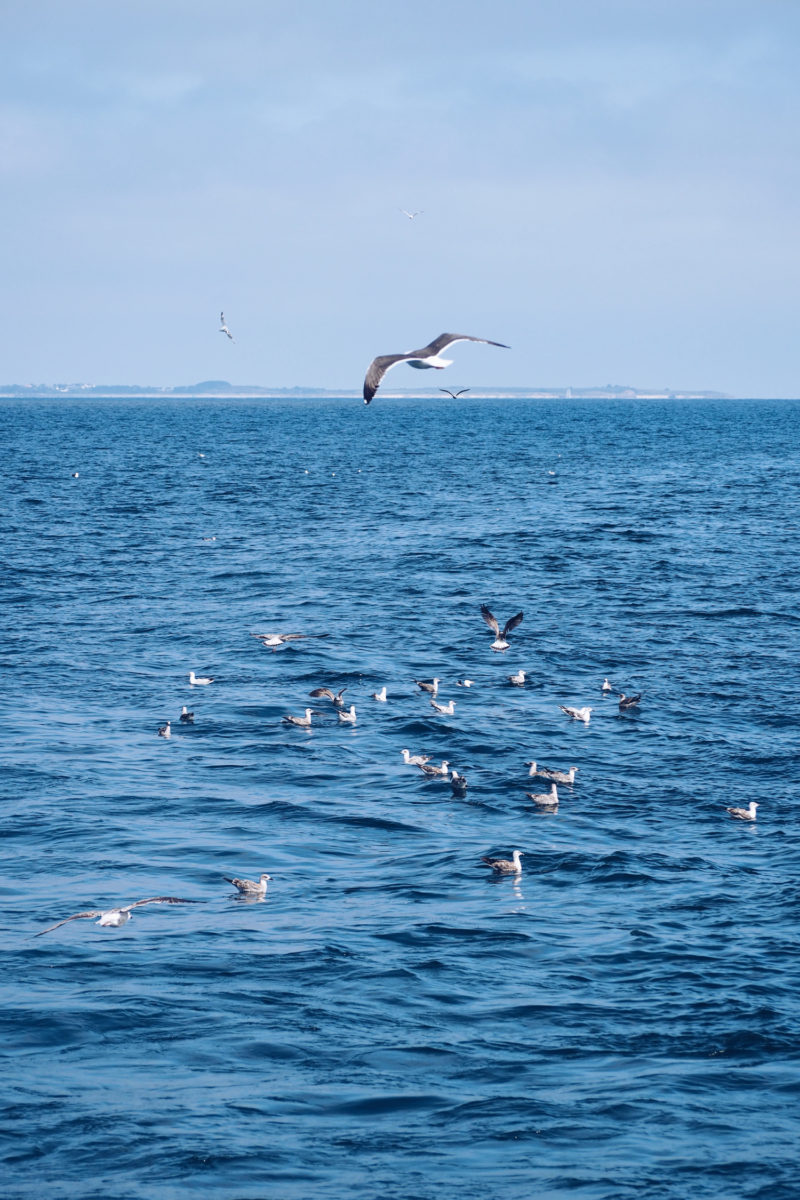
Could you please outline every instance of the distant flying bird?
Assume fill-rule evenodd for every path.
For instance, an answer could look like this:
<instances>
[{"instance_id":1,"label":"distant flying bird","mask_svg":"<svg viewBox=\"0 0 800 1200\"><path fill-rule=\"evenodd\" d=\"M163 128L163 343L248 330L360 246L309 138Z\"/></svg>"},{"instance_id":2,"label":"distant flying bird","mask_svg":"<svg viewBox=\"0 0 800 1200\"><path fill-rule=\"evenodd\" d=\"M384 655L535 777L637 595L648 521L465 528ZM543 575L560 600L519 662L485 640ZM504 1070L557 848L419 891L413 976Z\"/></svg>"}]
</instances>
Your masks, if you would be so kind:
<instances>
[{"instance_id":1,"label":"distant flying bird","mask_svg":"<svg viewBox=\"0 0 800 1200\"><path fill-rule=\"evenodd\" d=\"M402 208L398 211L400 211L405 215L411 220L415 219L415 217L422 214L425 210L417 210L413 212L410 212Z\"/></svg>"},{"instance_id":2,"label":"distant flying bird","mask_svg":"<svg viewBox=\"0 0 800 1200\"><path fill-rule=\"evenodd\" d=\"M732 817L738 819L752 821L756 821L756 810L759 806L758 802L751 801L748 808L732 807L727 807L726 812Z\"/></svg>"},{"instance_id":3,"label":"distant flying bird","mask_svg":"<svg viewBox=\"0 0 800 1200\"><path fill-rule=\"evenodd\" d=\"M33 936L40 936L76 919L99 917L97 924L104 927L119 927L131 919L131 909L153 903L179 904L196 903L199 901L163 896L139 900L129 905L108 910L94 910L75 914L38 933Z\"/></svg>"},{"instance_id":4,"label":"distant flying bird","mask_svg":"<svg viewBox=\"0 0 800 1200\"><path fill-rule=\"evenodd\" d=\"M223 877L226 881L230 883L243 895L251 895L264 896L267 891L267 882L271 880L271 876L263 872L257 882L246 879Z\"/></svg>"},{"instance_id":5,"label":"distant flying bird","mask_svg":"<svg viewBox=\"0 0 800 1200\"><path fill-rule=\"evenodd\" d=\"M517 627L523 621L523 612L518 613L507 621L501 633L498 622L485 604L481 606L481 614L484 620L491 630L495 633L496 637L490 648L498 651L507 649L509 644L506 636Z\"/></svg>"},{"instance_id":6,"label":"distant flying bird","mask_svg":"<svg viewBox=\"0 0 800 1200\"><path fill-rule=\"evenodd\" d=\"M297 640L304 640L310 638L322 638L328 636L327 634L312 635L308 635L297 633L291 633L287 634L252 634L250 635L260 641L265 648L271 648L274 652L281 646L289 642Z\"/></svg>"},{"instance_id":7,"label":"distant flying bird","mask_svg":"<svg viewBox=\"0 0 800 1200\"><path fill-rule=\"evenodd\" d=\"M483 856L482 861L493 869L495 872L503 874L513 873L519 875L522 869L520 859L524 852L518 850L514 850L512 856L512 860L498 858L498 859Z\"/></svg>"},{"instance_id":8,"label":"distant flying bird","mask_svg":"<svg viewBox=\"0 0 800 1200\"><path fill-rule=\"evenodd\" d=\"M235 340L229 330L226 323L225 319L224 312L220 312L220 327L219 331L227 335L230 340Z\"/></svg>"},{"instance_id":9,"label":"distant flying bird","mask_svg":"<svg viewBox=\"0 0 800 1200\"><path fill-rule=\"evenodd\" d=\"M438 390L450 396L455 399L459 397L460 395L465 394L471 390L470 388L465 388L454 392L449 389L443 388L439 388Z\"/></svg>"},{"instance_id":10,"label":"distant flying bird","mask_svg":"<svg viewBox=\"0 0 800 1200\"><path fill-rule=\"evenodd\" d=\"M368 368L364 383L363 391L364 403L369 404L373 398L386 372L400 362L406 362L411 366L418 369L442 369L450 365L452 361L440 358L440 352L445 350L453 343L464 340L497 346L503 348L510 348L504 344L481 338L466 335L443 333L426 346L418 350L404 353L379 356L374 359Z\"/></svg>"}]
</instances>

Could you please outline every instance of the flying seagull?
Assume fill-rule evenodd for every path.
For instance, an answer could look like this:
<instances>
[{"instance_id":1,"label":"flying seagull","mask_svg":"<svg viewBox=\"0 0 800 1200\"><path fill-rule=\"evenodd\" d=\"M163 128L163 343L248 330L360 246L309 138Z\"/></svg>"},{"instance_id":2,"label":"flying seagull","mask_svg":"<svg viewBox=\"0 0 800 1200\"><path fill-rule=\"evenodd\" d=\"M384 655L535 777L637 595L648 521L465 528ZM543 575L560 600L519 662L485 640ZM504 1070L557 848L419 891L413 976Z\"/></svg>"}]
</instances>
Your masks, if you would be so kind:
<instances>
[{"instance_id":1,"label":"flying seagull","mask_svg":"<svg viewBox=\"0 0 800 1200\"><path fill-rule=\"evenodd\" d=\"M138 900L129 905L108 910L93 910L75 914L38 933L33 936L41 936L75 919L99 917L97 924L106 927L119 927L131 919L131 910L136 907L153 903L179 904L190 903L199 903L199 901L184 899L173 897L162 896Z\"/></svg>"},{"instance_id":2,"label":"flying seagull","mask_svg":"<svg viewBox=\"0 0 800 1200\"><path fill-rule=\"evenodd\" d=\"M344 692L348 689L344 688L337 693L326 687L319 687L312 690L309 694L312 698L325 698L330 700L336 707L343 707L343 698Z\"/></svg>"},{"instance_id":3,"label":"flying seagull","mask_svg":"<svg viewBox=\"0 0 800 1200\"><path fill-rule=\"evenodd\" d=\"M303 640L310 638L322 638L328 636L327 634L311 635L296 633L290 633L286 634L252 634L250 635L260 641L265 648L271 648L274 652L281 646L292 641Z\"/></svg>"},{"instance_id":4,"label":"flying seagull","mask_svg":"<svg viewBox=\"0 0 800 1200\"><path fill-rule=\"evenodd\" d=\"M449 389L443 388L438 388L438 390L450 396L454 399L459 397L460 395L465 394L471 390L470 388L465 388L454 392Z\"/></svg>"},{"instance_id":5,"label":"flying seagull","mask_svg":"<svg viewBox=\"0 0 800 1200\"><path fill-rule=\"evenodd\" d=\"M257 882L246 879L223 877L226 881L230 883L243 895L249 895L264 896L267 891L267 882L271 880L271 876L263 872Z\"/></svg>"},{"instance_id":6,"label":"flying seagull","mask_svg":"<svg viewBox=\"0 0 800 1200\"><path fill-rule=\"evenodd\" d=\"M235 340L229 330L226 323L225 319L224 312L220 312L220 327L219 331L227 335L230 340Z\"/></svg>"},{"instance_id":7,"label":"flying seagull","mask_svg":"<svg viewBox=\"0 0 800 1200\"><path fill-rule=\"evenodd\" d=\"M517 627L523 621L523 615L521 611L507 621L501 633L498 622L485 604L481 606L481 615L486 623L496 636L490 648L494 650L506 650L509 644L506 636Z\"/></svg>"},{"instance_id":8,"label":"flying seagull","mask_svg":"<svg viewBox=\"0 0 800 1200\"><path fill-rule=\"evenodd\" d=\"M426 346L418 350L404 353L379 356L375 358L368 368L364 382L363 395L365 404L370 403L379 387L385 373L399 362L405 362L418 369L442 369L450 365L452 361L441 358L440 353L456 342L464 340L508 348L505 344L467 335L443 333Z\"/></svg>"},{"instance_id":9,"label":"flying seagull","mask_svg":"<svg viewBox=\"0 0 800 1200\"><path fill-rule=\"evenodd\" d=\"M405 215L411 220L415 219L415 217L424 213L424 210L418 210L411 212L402 208L398 211L400 211Z\"/></svg>"}]
</instances>

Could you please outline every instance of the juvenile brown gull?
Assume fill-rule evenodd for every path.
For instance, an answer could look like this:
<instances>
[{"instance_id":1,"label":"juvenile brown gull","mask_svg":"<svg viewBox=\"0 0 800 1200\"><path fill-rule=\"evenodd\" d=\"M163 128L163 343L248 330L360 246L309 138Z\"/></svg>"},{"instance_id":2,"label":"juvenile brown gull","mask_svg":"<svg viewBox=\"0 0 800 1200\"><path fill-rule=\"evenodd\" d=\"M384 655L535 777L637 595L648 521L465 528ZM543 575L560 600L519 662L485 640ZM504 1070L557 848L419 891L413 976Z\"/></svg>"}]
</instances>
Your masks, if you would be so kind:
<instances>
[{"instance_id":1,"label":"juvenile brown gull","mask_svg":"<svg viewBox=\"0 0 800 1200\"><path fill-rule=\"evenodd\" d=\"M727 807L726 812L733 818L750 821L756 821L756 811L759 806L758 802L750 801L748 808L734 807Z\"/></svg>"},{"instance_id":2,"label":"juvenile brown gull","mask_svg":"<svg viewBox=\"0 0 800 1200\"><path fill-rule=\"evenodd\" d=\"M194 712L189 712L186 706L182 706L182 711L179 718L181 723L194 723Z\"/></svg>"},{"instance_id":3,"label":"juvenile brown gull","mask_svg":"<svg viewBox=\"0 0 800 1200\"><path fill-rule=\"evenodd\" d=\"M521 874L521 866L520 859L524 852L518 850L514 850L512 856L512 860L482 856L482 861L493 869L496 873L507 874L512 873L517 875Z\"/></svg>"},{"instance_id":4,"label":"juvenile brown gull","mask_svg":"<svg viewBox=\"0 0 800 1200\"><path fill-rule=\"evenodd\" d=\"M534 761L524 764L530 766L529 775L544 778L557 783L572 785L578 768L574 766L570 767L568 772L558 770L540 766Z\"/></svg>"},{"instance_id":5,"label":"juvenile brown gull","mask_svg":"<svg viewBox=\"0 0 800 1200\"><path fill-rule=\"evenodd\" d=\"M440 777L444 778L448 777L449 771L449 761L443 760L440 768L427 763L418 763L416 764L425 775L431 777Z\"/></svg>"},{"instance_id":6,"label":"juvenile brown gull","mask_svg":"<svg viewBox=\"0 0 800 1200\"><path fill-rule=\"evenodd\" d=\"M168 719L164 726L159 727L158 732L158 736L169 739L171 736L171 723Z\"/></svg>"},{"instance_id":7,"label":"juvenile brown gull","mask_svg":"<svg viewBox=\"0 0 800 1200\"><path fill-rule=\"evenodd\" d=\"M431 694L434 698L438 693L438 685L440 681L438 676L431 681L426 681L416 680L414 681L420 689Z\"/></svg>"},{"instance_id":8,"label":"juvenile brown gull","mask_svg":"<svg viewBox=\"0 0 800 1200\"><path fill-rule=\"evenodd\" d=\"M507 621L501 633L498 621L484 603L480 609L483 619L496 636L490 648L499 651L507 649L509 644L506 636L517 627L523 621L523 612L518 613Z\"/></svg>"},{"instance_id":9,"label":"juvenile brown gull","mask_svg":"<svg viewBox=\"0 0 800 1200\"><path fill-rule=\"evenodd\" d=\"M153 903L178 904L200 903L198 901L166 896L162 896L138 900L128 905L107 910L93 910L75 914L41 931L33 936L40 936L76 919L99 917L97 924L104 927L119 927L131 919L131 910L137 907Z\"/></svg>"},{"instance_id":10,"label":"juvenile brown gull","mask_svg":"<svg viewBox=\"0 0 800 1200\"><path fill-rule=\"evenodd\" d=\"M266 873L262 873L258 881L256 882L246 879L223 877L227 882L232 884L241 894L262 896L266 894L267 890L267 883L272 877Z\"/></svg>"},{"instance_id":11,"label":"juvenile brown gull","mask_svg":"<svg viewBox=\"0 0 800 1200\"><path fill-rule=\"evenodd\" d=\"M619 710L624 711L628 710L638 705L641 699L641 694L637 694L632 696L626 696L623 692L619 697Z\"/></svg>"},{"instance_id":12,"label":"juvenile brown gull","mask_svg":"<svg viewBox=\"0 0 800 1200\"><path fill-rule=\"evenodd\" d=\"M370 404L386 372L400 362L405 362L418 369L442 369L450 365L452 361L441 358L439 354L452 344L459 341L469 341L492 345L504 348L510 348L504 344L473 336L448 333L443 333L426 346L421 349L404 353L383 355L375 358L368 368L364 382L363 392L364 402Z\"/></svg>"}]
</instances>

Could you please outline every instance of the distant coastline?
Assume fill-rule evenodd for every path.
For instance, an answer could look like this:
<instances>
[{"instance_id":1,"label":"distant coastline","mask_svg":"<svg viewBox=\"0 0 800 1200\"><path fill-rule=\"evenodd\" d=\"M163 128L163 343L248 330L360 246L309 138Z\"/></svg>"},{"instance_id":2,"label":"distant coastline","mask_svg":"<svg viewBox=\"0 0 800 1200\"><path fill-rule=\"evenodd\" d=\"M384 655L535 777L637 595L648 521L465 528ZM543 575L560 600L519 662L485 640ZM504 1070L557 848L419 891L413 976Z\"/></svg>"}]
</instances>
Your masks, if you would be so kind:
<instances>
[{"instance_id":1,"label":"distant coastline","mask_svg":"<svg viewBox=\"0 0 800 1200\"><path fill-rule=\"evenodd\" d=\"M63 384L0 384L0 398L48 397L83 398L99 397L140 398L261 398L268 399L341 397L346 398L360 397L361 389L330 389L295 386L287 388L273 388L254 385L238 385L220 380L209 380L194 384L169 387L77 383ZM655 400L708 399L735 399L731 394L706 390L645 388L610 384L604 386L572 387L477 387L470 389L470 398L525 399L651 399ZM382 392L383 397L407 398L426 397L438 389L432 384L426 388L386 389Z\"/></svg>"}]
</instances>

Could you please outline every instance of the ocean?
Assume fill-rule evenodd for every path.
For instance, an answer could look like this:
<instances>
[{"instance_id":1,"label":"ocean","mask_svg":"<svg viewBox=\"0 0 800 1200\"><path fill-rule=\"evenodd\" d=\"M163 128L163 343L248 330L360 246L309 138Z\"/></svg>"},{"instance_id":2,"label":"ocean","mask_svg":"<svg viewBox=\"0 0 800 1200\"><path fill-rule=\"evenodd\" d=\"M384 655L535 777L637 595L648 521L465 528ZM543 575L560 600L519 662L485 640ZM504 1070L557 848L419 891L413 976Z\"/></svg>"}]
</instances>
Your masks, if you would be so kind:
<instances>
[{"instance_id":1,"label":"ocean","mask_svg":"<svg viewBox=\"0 0 800 1200\"><path fill-rule=\"evenodd\" d=\"M0 400L4 472L2 706L4 760L2 1193L5 1199L212 1200L561 1200L795 1200L800 1192L800 1029L797 663L799 643L800 401L387 399L347 400ZM34 937L70 915L167 895L198 903L142 905L120 929L81 919ZM551 812L526 797L549 786L528 776L527 760L579 771ZM402 762L401 749L447 761L469 779L465 797ZM504 621L523 611L506 652L492 651L481 603ZM345 727L330 702L307 696L318 685L344 689L357 724ZM272 876L264 901L243 900L224 876L255 877ZM496 875L481 859L523 850L521 875ZM454 715L437 714L415 681L435 678ZM306 634L273 653L252 633ZM725 808L758 802L756 822L731 819ZM589 724L570 719L558 705L592 707ZM313 705L310 731L283 722ZM639 706L620 714L618 693L642 693ZM190 669L215 682L190 688Z\"/></svg>"}]
</instances>

